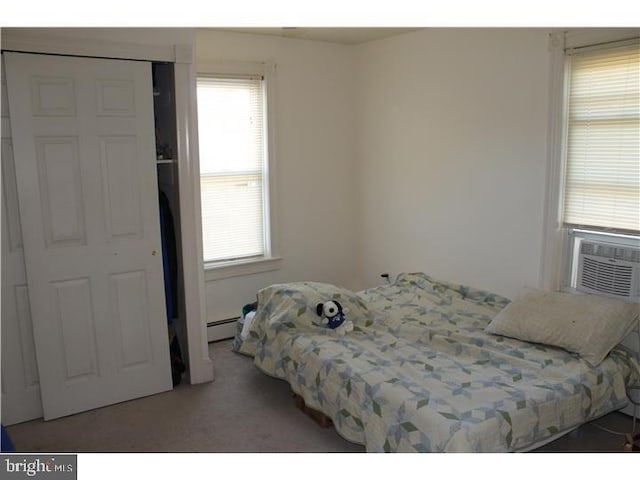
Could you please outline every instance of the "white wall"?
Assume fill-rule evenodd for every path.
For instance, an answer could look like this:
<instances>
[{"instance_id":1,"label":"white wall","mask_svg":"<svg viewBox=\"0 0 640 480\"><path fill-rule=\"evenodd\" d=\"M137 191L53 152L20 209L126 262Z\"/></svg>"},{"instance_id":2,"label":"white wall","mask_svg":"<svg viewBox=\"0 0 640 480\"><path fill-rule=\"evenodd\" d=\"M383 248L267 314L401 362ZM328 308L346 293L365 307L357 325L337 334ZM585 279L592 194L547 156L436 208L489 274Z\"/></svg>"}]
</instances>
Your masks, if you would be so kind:
<instances>
[{"instance_id":1,"label":"white wall","mask_svg":"<svg viewBox=\"0 0 640 480\"><path fill-rule=\"evenodd\" d=\"M538 284L541 254L545 177L549 70L548 31L542 29L429 29L363 45L357 48L357 148L359 240L358 249L362 286L378 283L380 272L423 271L436 277L489 289L511 297L521 286Z\"/></svg>"},{"instance_id":2,"label":"white wall","mask_svg":"<svg viewBox=\"0 0 640 480\"><path fill-rule=\"evenodd\" d=\"M195 30L196 62L221 59L276 62L277 166L277 214L283 263L278 271L206 282L207 321L238 315L240 306L253 299L258 288L277 282L304 280L326 281L357 289L379 283L380 272L423 271L437 277L483 287L511 297L521 285L539 283L545 178L549 58L546 29L429 29L354 47L293 39L205 30ZM144 43L194 43L194 29L171 29L169 42L166 30L137 29L55 30L61 35Z\"/></svg>"},{"instance_id":3,"label":"white wall","mask_svg":"<svg viewBox=\"0 0 640 480\"><path fill-rule=\"evenodd\" d=\"M201 29L195 32L196 62L221 59L276 62L277 166L277 214L283 260L281 270L206 283L207 320L211 321L238 315L239 308L254 297L257 290L271 283L301 280L325 281L356 289L379 283L380 272L423 271L437 277L484 287L512 297L521 285L539 283L545 179L549 62L546 29L428 29L354 47L267 36L258 36ZM139 43L167 42L155 29L100 29L87 31L73 30L80 37L107 38ZM172 43L193 43L194 29L171 29Z\"/></svg>"},{"instance_id":4,"label":"white wall","mask_svg":"<svg viewBox=\"0 0 640 480\"><path fill-rule=\"evenodd\" d=\"M196 31L196 57L199 64L214 60L253 61L267 61L276 63L276 173L277 203L273 206L277 217L282 268L277 271L206 282L207 320L212 321L238 316L243 305L254 300L257 290L272 283L309 280L328 282L355 289L355 229L353 225L357 193L354 187L354 149L353 64L352 49L334 44L206 30Z\"/></svg>"}]
</instances>

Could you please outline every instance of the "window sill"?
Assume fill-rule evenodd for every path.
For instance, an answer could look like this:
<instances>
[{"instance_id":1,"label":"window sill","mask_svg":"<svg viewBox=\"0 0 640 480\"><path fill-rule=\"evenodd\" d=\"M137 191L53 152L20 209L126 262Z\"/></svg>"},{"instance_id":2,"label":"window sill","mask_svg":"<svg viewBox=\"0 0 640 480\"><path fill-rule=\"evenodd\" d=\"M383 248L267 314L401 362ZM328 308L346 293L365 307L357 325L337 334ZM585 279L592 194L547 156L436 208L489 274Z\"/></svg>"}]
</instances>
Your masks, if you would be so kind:
<instances>
[{"instance_id":1,"label":"window sill","mask_svg":"<svg viewBox=\"0 0 640 480\"><path fill-rule=\"evenodd\" d=\"M205 274L205 281L211 281L240 276L248 275L276 270L280 269L282 259L279 257L262 257L262 258L229 262L213 264L214 263L204 264Z\"/></svg>"}]
</instances>

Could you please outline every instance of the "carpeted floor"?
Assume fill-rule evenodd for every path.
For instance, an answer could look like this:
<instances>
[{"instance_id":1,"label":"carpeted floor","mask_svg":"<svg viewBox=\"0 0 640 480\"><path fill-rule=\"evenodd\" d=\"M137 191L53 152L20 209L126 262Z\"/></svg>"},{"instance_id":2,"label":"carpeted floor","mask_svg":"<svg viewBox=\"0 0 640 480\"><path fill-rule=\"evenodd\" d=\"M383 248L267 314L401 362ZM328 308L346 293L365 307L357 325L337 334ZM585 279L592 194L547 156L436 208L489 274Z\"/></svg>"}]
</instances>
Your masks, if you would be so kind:
<instances>
[{"instance_id":1,"label":"carpeted floor","mask_svg":"<svg viewBox=\"0 0 640 480\"><path fill-rule=\"evenodd\" d=\"M214 382L200 385L180 385L171 391L94 410L47 422L36 420L8 427L8 431L18 451L28 452L364 452L363 447L350 443L338 435L333 428L321 429L295 406L289 386L284 382L264 375L254 367L251 359L231 352L231 340L209 344L209 348L214 366Z\"/></svg>"},{"instance_id":2,"label":"carpeted floor","mask_svg":"<svg viewBox=\"0 0 640 480\"><path fill-rule=\"evenodd\" d=\"M171 391L46 422L38 419L6 428L19 452L293 452L364 452L364 447L346 441L332 428L323 429L296 407L289 386L283 381L266 376L255 368L250 358L232 353L230 339L210 344L209 348L214 364L215 382L198 385L181 385ZM621 452L625 437L601 430L595 424L612 430L628 432L631 428L631 418L617 412L608 415L539 449L540 452Z\"/></svg>"}]
</instances>

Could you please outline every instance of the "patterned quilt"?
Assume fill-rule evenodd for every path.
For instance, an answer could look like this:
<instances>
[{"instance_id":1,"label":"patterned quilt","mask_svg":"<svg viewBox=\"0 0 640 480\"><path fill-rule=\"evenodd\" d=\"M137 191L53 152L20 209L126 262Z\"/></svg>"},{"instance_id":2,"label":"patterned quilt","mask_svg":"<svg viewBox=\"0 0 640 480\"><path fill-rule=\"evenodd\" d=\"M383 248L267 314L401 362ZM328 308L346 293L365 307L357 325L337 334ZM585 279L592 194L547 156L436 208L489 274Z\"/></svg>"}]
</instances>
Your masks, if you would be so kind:
<instances>
[{"instance_id":1,"label":"patterned quilt","mask_svg":"<svg viewBox=\"0 0 640 480\"><path fill-rule=\"evenodd\" d=\"M258 292L258 311L240 351L253 357L256 366L269 375L286 380L310 407L322 411L333 420L336 430L348 440L365 445L368 452L504 452L524 450L543 443L558 434L626 405L625 384L638 382L640 378L638 363L630 353L619 346L596 368L564 350L485 333L484 328L510 300L489 292L437 280L421 273L400 275L394 283L356 293L329 284L306 282L273 285ZM316 312L316 304L328 300L338 300L344 308L346 317L354 323L354 330L342 336L324 326Z\"/></svg>"}]
</instances>

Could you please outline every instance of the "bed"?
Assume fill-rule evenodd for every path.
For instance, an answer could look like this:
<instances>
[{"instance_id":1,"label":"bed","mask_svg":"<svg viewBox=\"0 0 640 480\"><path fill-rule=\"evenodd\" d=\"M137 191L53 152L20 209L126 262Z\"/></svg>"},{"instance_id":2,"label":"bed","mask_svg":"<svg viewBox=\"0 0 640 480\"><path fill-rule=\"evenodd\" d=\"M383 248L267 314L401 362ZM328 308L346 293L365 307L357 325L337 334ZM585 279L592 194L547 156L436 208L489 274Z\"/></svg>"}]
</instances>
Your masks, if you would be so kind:
<instances>
[{"instance_id":1,"label":"bed","mask_svg":"<svg viewBox=\"0 0 640 480\"><path fill-rule=\"evenodd\" d=\"M527 451L544 444L590 420L626 406L626 386L640 383L640 368L633 352L618 343L637 323L637 305L623 304L623 320L613 319L618 333L600 360L539 341L527 341L496 333L496 321L518 303L493 293L432 278L424 273L400 274L394 283L355 293L331 284L302 282L273 285L258 292L257 311L238 350L253 357L255 365L266 374L286 380L307 406L329 416L337 432L348 440L365 446L368 452L500 452ZM339 301L355 329L341 336L321 323L316 310L317 303L329 300Z\"/></svg>"}]
</instances>

